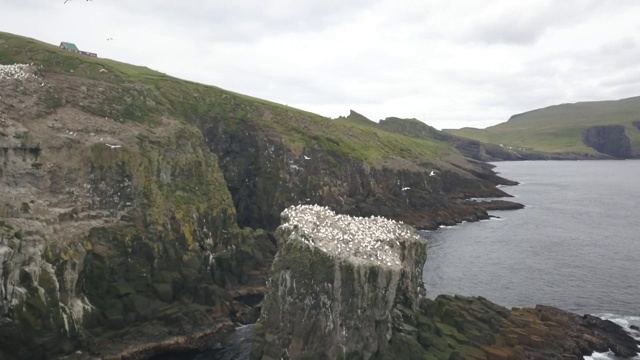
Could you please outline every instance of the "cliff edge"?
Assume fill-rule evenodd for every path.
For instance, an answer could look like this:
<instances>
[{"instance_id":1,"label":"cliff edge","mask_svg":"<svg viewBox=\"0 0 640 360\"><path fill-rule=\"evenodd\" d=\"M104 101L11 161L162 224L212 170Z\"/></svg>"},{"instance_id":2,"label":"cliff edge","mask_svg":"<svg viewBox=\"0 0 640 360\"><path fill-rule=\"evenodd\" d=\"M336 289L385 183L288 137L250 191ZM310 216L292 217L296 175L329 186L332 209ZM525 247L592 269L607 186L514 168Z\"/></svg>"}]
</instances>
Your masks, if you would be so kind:
<instances>
[{"instance_id":1,"label":"cliff edge","mask_svg":"<svg viewBox=\"0 0 640 360\"><path fill-rule=\"evenodd\" d=\"M313 359L360 358L366 359L383 350L391 338L395 308L401 306L416 310L422 293L422 269L426 256L426 244L412 227L379 217L362 218L336 214L327 208L316 206L295 206L283 211L283 223L276 232L279 243L279 251L272 266L271 277L262 312L255 329L256 333L251 359L307 358Z\"/></svg>"}]
</instances>

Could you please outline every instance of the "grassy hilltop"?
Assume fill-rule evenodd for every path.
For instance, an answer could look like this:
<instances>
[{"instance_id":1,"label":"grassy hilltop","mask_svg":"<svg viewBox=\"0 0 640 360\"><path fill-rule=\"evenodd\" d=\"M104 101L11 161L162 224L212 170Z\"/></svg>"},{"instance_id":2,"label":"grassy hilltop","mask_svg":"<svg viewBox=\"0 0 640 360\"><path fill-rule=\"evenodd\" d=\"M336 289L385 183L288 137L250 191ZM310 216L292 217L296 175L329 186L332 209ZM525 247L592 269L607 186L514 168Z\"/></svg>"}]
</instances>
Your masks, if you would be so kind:
<instances>
[{"instance_id":1,"label":"grassy hilltop","mask_svg":"<svg viewBox=\"0 0 640 360\"><path fill-rule=\"evenodd\" d=\"M616 129L629 139L629 157L635 157L640 156L640 96L614 101L581 102L572 104L562 104L535 110L512 116L508 121L485 129L468 128L444 130L449 133L479 141L511 147L514 151L535 152L541 152L553 154L583 154L596 156L601 154L590 139L603 144L609 142L620 141L627 142L623 137L606 137L607 129ZM594 139L589 133L589 128L596 133L600 132L601 139Z\"/></svg>"},{"instance_id":2,"label":"grassy hilltop","mask_svg":"<svg viewBox=\"0 0 640 360\"><path fill-rule=\"evenodd\" d=\"M62 74L123 86L114 91L105 91L94 101L80 105L84 111L119 121L131 121L153 126L161 116L171 116L186 123L199 125L212 119L223 119L231 126L242 126L250 121L258 121L265 129L281 136L286 145L295 152L300 152L304 146L316 145L325 150L334 151L373 163L380 158L387 156L440 158L451 153L451 148L445 143L426 140L417 141L371 128L352 127L330 121L325 117L284 105L218 88L172 77L145 67L127 64L107 59L86 57L62 50L55 46L35 40L11 34L0 32L0 64L33 63L42 66L42 72ZM47 100L50 112L63 104L53 92Z\"/></svg>"}]
</instances>

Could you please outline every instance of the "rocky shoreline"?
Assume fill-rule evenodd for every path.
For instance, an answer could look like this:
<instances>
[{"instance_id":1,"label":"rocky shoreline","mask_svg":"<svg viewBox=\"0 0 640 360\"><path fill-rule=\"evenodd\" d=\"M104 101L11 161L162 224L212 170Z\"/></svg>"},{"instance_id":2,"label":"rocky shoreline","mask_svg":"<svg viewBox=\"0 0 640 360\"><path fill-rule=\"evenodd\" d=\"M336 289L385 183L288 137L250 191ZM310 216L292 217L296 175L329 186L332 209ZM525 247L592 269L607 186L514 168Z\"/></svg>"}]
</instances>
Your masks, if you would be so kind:
<instances>
[{"instance_id":1,"label":"rocky shoreline","mask_svg":"<svg viewBox=\"0 0 640 360\"><path fill-rule=\"evenodd\" d=\"M482 360L499 359L579 359L594 352L612 351L616 356L627 358L637 355L639 343L615 323L588 315L581 316L547 306L508 309L480 297L438 296L434 301L424 298L422 275L426 243L415 234L398 229L394 231L376 230L377 225L384 229L403 226L392 222L377 223L374 219L351 218L354 223L367 222L376 234L398 233L394 238L381 235L381 240L357 240L366 249L382 245L384 251L398 251L393 245L397 243L401 247L402 269L393 271L393 260L383 260L372 268L367 266L368 253L357 250L336 257L323 248L334 245L319 245L317 219L326 217L320 207L304 209L303 220L296 220L295 209L283 213L283 225L278 229L279 251L273 264L264 307L256 326L251 359L329 359L342 358L365 359L470 359ZM322 226L335 227L335 222L323 220ZM339 238L332 237L321 241L340 243ZM357 234L346 234L349 238Z\"/></svg>"}]
</instances>

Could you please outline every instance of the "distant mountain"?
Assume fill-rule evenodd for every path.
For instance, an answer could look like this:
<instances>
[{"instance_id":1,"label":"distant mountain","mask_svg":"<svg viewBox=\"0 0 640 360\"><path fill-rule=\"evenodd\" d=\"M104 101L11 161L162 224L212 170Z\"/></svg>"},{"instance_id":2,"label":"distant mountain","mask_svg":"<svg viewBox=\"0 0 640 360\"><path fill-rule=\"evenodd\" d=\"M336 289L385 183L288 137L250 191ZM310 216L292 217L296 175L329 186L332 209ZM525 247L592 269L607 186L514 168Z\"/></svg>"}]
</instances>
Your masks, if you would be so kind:
<instances>
[{"instance_id":1,"label":"distant mountain","mask_svg":"<svg viewBox=\"0 0 640 360\"><path fill-rule=\"evenodd\" d=\"M640 158L640 96L614 101L581 102L572 104L561 104L514 115L506 122L484 129L468 128L444 130L444 132L488 143L496 144L512 152L546 154L551 158Z\"/></svg>"}]
</instances>

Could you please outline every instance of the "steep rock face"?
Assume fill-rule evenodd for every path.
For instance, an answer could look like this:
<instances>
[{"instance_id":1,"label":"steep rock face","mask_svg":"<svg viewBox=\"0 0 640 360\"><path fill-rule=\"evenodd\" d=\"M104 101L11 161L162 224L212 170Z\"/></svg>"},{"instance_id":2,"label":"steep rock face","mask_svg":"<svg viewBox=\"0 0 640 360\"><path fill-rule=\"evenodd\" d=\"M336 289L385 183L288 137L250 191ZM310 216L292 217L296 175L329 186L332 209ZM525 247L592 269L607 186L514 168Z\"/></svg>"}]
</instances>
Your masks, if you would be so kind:
<instances>
[{"instance_id":1,"label":"steep rock face","mask_svg":"<svg viewBox=\"0 0 640 360\"><path fill-rule=\"evenodd\" d=\"M279 251L272 266L270 282L260 318L255 328L255 341L251 359L301 359L370 358L388 345L394 320L393 311L398 306L416 310L422 292L421 268L426 258L426 244L411 227L383 219L352 218L314 207L305 206L301 208L290 208L283 213L283 225L278 228Z\"/></svg>"},{"instance_id":2,"label":"steep rock face","mask_svg":"<svg viewBox=\"0 0 640 360\"><path fill-rule=\"evenodd\" d=\"M77 86L66 92L56 91L70 82L52 76L44 80L35 78L26 79L0 81L0 258L3 264L0 273L0 358L50 358L77 350L105 354L126 350L126 346L190 332L233 316L241 317L246 308L239 302L248 289L262 287L266 279L266 267L276 249L264 233L237 227L234 207L215 156L211 154L198 129L164 118L153 126L125 123L92 115L64 104L83 91ZM43 98L58 96L51 108Z\"/></svg>"},{"instance_id":3,"label":"steep rock face","mask_svg":"<svg viewBox=\"0 0 640 360\"><path fill-rule=\"evenodd\" d=\"M625 127L621 125L593 126L583 131L582 140L587 146L591 147L601 153L617 158L628 158L632 155L630 141L625 132Z\"/></svg>"},{"instance_id":4,"label":"steep rock face","mask_svg":"<svg viewBox=\"0 0 640 360\"><path fill-rule=\"evenodd\" d=\"M324 150L312 144L296 154L280 140L271 136L254 124L245 122L242 127L231 127L220 124L204 127L203 133L212 151L217 154L237 211L239 225L257 228L274 229L279 225L279 213L288 206L298 204L317 204L330 207L341 213L357 216L377 215L405 221L421 228L434 228L443 223L455 223L464 220L471 221L489 217L484 209L458 203L457 199L473 197L509 196L496 188L496 184L515 184L497 176L485 164L469 163L461 165L442 163L438 165L421 164L397 157L382 159L375 165L334 152ZM436 170L437 176L429 176L432 170Z\"/></svg>"},{"instance_id":5,"label":"steep rock face","mask_svg":"<svg viewBox=\"0 0 640 360\"><path fill-rule=\"evenodd\" d=\"M640 120L636 121L633 121L632 123L635 127L636 129L640 130Z\"/></svg>"}]
</instances>

